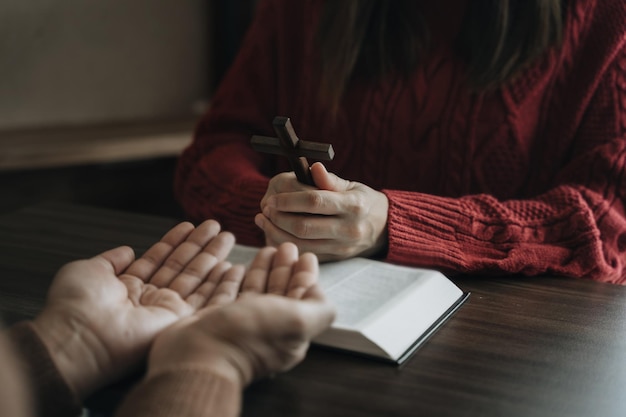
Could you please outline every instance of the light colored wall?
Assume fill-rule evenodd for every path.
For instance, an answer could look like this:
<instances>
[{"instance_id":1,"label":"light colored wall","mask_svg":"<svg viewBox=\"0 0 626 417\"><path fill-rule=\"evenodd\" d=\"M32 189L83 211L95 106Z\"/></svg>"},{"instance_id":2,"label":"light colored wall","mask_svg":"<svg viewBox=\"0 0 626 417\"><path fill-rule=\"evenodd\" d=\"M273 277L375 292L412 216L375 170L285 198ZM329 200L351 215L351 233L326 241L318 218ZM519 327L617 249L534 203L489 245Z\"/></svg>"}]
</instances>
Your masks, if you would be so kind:
<instances>
[{"instance_id":1,"label":"light colored wall","mask_svg":"<svg viewBox=\"0 0 626 417\"><path fill-rule=\"evenodd\" d=\"M190 114L198 101L206 100L211 77L209 66L208 0L0 0L0 130L25 128L99 123L173 117Z\"/></svg>"}]
</instances>

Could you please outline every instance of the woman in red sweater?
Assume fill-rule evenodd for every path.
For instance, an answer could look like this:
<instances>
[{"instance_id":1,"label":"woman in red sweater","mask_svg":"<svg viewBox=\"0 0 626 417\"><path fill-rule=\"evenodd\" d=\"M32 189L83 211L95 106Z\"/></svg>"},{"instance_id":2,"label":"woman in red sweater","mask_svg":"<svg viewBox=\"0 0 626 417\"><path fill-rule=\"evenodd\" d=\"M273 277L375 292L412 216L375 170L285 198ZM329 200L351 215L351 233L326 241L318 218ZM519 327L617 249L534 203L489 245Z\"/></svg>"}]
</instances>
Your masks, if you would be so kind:
<instances>
[{"instance_id":1,"label":"woman in red sweater","mask_svg":"<svg viewBox=\"0 0 626 417\"><path fill-rule=\"evenodd\" d=\"M314 251L323 261L358 256L384 256L389 261L441 269L449 272L535 275L549 273L625 284L626 221L624 214L626 151L626 3L622 0L447 0L442 2L365 0L335 2L316 0L267 0L260 2L255 19L237 57L215 95L210 109L198 126L193 144L181 155L176 178L176 195L192 219L216 218L245 244L294 242L304 251ZM276 115L289 116L300 139L332 143L337 156L331 163L311 167L317 188L299 184L283 158L258 154L248 144L252 134L273 136L272 121Z\"/></svg>"}]
</instances>

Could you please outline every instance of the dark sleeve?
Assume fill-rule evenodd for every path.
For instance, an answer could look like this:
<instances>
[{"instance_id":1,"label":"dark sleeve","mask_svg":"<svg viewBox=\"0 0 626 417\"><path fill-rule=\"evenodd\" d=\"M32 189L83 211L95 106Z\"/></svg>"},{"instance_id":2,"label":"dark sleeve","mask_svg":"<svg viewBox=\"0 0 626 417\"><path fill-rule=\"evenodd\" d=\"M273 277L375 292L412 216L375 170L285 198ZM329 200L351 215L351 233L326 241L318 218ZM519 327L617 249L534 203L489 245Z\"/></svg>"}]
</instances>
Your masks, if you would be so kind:
<instances>
[{"instance_id":1,"label":"dark sleeve","mask_svg":"<svg viewBox=\"0 0 626 417\"><path fill-rule=\"evenodd\" d=\"M16 351L19 355L18 359L20 368L26 376L32 390L36 415L49 417L60 416L79 416L82 412L82 406L77 396L63 378L56 367L46 347L38 336L30 322L26 321L16 324L7 330L8 337L14 345Z\"/></svg>"},{"instance_id":2,"label":"dark sleeve","mask_svg":"<svg viewBox=\"0 0 626 417\"><path fill-rule=\"evenodd\" d=\"M148 377L133 389L125 399L116 413L116 417L139 417L143 416L158 417L234 417L239 415L241 404L241 390L236 383L214 374L208 369L176 369Z\"/></svg>"}]
</instances>

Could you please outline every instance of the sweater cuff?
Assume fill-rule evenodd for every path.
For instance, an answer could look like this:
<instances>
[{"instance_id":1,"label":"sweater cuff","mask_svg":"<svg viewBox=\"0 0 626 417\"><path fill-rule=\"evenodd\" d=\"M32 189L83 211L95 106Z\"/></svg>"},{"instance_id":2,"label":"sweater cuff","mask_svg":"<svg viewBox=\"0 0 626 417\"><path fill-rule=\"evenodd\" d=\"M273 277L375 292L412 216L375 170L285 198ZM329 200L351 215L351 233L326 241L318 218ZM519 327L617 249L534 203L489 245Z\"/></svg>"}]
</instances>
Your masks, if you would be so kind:
<instances>
[{"instance_id":1,"label":"sweater cuff","mask_svg":"<svg viewBox=\"0 0 626 417\"><path fill-rule=\"evenodd\" d=\"M213 373L209 370L203 369L176 369L166 371L149 377L142 381L129 393L116 413L116 417L133 417L139 415L144 415L154 417L165 417L170 416L185 417L189 416L198 417L208 416L233 417L238 416L240 411L242 394L239 385L231 380Z\"/></svg>"},{"instance_id":2,"label":"sweater cuff","mask_svg":"<svg viewBox=\"0 0 626 417\"><path fill-rule=\"evenodd\" d=\"M458 233L471 228L471 219L464 214L459 200L429 195L395 191L383 190L389 199L388 222L389 245L387 257L388 261L424 267L437 268L447 271L466 271L468 267L466 260L467 253L463 252L461 244L458 239Z\"/></svg>"},{"instance_id":3,"label":"sweater cuff","mask_svg":"<svg viewBox=\"0 0 626 417\"><path fill-rule=\"evenodd\" d=\"M81 402L76 394L65 380L54 363L48 350L34 328L32 322L24 321L13 326L7 330L8 336L13 343L20 356L20 367L28 379L31 388L36 402L36 415L57 416L79 416L82 412Z\"/></svg>"}]
</instances>

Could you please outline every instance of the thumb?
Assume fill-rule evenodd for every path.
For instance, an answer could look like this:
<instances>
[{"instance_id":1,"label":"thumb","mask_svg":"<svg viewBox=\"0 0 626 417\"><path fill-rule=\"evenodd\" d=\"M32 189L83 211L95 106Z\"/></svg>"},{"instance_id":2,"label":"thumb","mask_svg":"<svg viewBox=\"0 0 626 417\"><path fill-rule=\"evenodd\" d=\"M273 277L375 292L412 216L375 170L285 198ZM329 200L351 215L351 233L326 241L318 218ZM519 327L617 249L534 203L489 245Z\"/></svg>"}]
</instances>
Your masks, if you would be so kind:
<instances>
[{"instance_id":1,"label":"thumb","mask_svg":"<svg viewBox=\"0 0 626 417\"><path fill-rule=\"evenodd\" d=\"M313 179L315 184L318 188L322 190L337 191L344 191L348 190L350 182L339 177L334 174L328 172L323 164L319 162L315 162L310 168Z\"/></svg>"},{"instance_id":2,"label":"thumb","mask_svg":"<svg viewBox=\"0 0 626 417\"><path fill-rule=\"evenodd\" d=\"M106 264L111 266L115 275L118 275L124 272L131 264L135 259L135 255L133 249L127 246L121 246L102 253L94 257L93 259L99 259L103 260Z\"/></svg>"}]
</instances>

